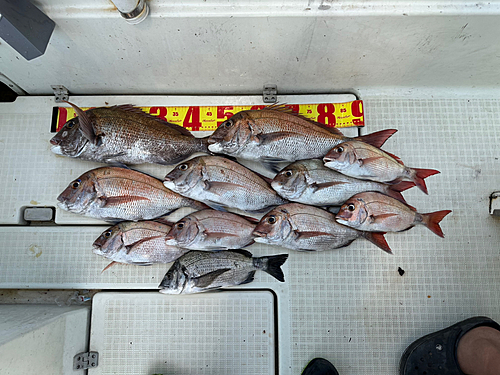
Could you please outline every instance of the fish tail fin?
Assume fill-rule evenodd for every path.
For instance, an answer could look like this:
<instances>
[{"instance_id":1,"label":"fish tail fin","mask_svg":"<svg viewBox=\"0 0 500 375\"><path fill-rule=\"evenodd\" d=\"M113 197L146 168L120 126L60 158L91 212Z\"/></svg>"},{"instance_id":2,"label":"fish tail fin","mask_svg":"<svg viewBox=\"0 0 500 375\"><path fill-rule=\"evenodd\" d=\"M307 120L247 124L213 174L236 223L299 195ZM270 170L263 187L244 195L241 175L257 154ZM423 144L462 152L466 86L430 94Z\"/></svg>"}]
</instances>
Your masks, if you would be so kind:
<instances>
[{"instance_id":1,"label":"fish tail fin","mask_svg":"<svg viewBox=\"0 0 500 375\"><path fill-rule=\"evenodd\" d=\"M206 204L205 203L194 200L192 200L191 204L188 206L190 207L197 210L202 210L212 208Z\"/></svg>"},{"instance_id":2,"label":"fish tail fin","mask_svg":"<svg viewBox=\"0 0 500 375\"><path fill-rule=\"evenodd\" d=\"M449 210L441 210L443 211L431 212L433 213L422 214L422 220L424 225L434 233L439 236L443 238L444 238L444 235L440 226L439 225L440 221L446 216L453 211Z\"/></svg>"},{"instance_id":3,"label":"fish tail fin","mask_svg":"<svg viewBox=\"0 0 500 375\"><path fill-rule=\"evenodd\" d=\"M209 146L208 140L209 136L201 138L196 138L198 145L197 151L202 152L209 154L211 154L211 153L208 149L208 144Z\"/></svg>"},{"instance_id":4,"label":"fish tail fin","mask_svg":"<svg viewBox=\"0 0 500 375\"><path fill-rule=\"evenodd\" d=\"M390 137L395 133L397 132L397 129L388 129L380 131L369 134L354 138L356 140L362 141L376 147L380 148L387 140Z\"/></svg>"},{"instance_id":5,"label":"fish tail fin","mask_svg":"<svg viewBox=\"0 0 500 375\"><path fill-rule=\"evenodd\" d=\"M287 254L280 254L278 255L266 257L264 258L267 258L267 265L263 270L278 280L282 282L284 282L284 275L282 270L281 267L285 262L287 259L289 255Z\"/></svg>"},{"instance_id":6,"label":"fish tail fin","mask_svg":"<svg viewBox=\"0 0 500 375\"><path fill-rule=\"evenodd\" d=\"M393 253L386 240L384 236L387 233L383 232L362 232L364 238L371 242L384 251L390 254L394 254Z\"/></svg>"},{"instance_id":7,"label":"fish tail fin","mask_svg":"<svg viewBox=\"0 0 500 375\"><path fill-rule=\"evenodd\" d=\"M415 185L426 194L428 194L427 188L424 179L430 176L440 173L439 171L431 169L425 169L411 168L411 178Z\"/></svg>"},{"instance_id":8,"label":"fish tail fin","mask_svg":"<svg viewBox=\"0 0 500 375\"><path fill-rule=\"evenodd\" d=\"M414 182L405 181L399 183L395 185L391 185L389 189L386 192L386 194L398 200L403 203L407 204L406 200L404 198L401 193L401 192L416 186Z\"/></svg>"},{"instance_id":9,"label":"fish tail fin","mask_svg":"<svg viewBox=\"0 0 500 375\"><path fill-rule=\"evenodd\" d=\"M390 189L389 188L386 192L387 195L405 204L407 204L406 200L404 198L400 192Z\"/></svg>"},{"instance_id":10,"label":"fish tail fin","mask_svg":"<svg viewBox=\"0 0 500 375\"><path fill-rule=\"evenodd\" d=\"M402 192L407 190L417 185L413 182L409 181L403 181L391 186L390 187L391 190L398 192Z\"/></svg>"}]
</instances>

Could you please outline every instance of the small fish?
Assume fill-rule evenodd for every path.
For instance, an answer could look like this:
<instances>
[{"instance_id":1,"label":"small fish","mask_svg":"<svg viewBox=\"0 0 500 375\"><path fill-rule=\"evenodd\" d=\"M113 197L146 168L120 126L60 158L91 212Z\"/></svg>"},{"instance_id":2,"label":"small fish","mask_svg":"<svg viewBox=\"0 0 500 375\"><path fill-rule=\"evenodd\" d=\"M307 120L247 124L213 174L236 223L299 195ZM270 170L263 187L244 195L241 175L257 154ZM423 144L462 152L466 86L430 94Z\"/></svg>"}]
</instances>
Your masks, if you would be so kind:
<instances>
[{"instance_id":1,"label":"small fish","mask_svg":"<svg viewBox=\"0 0 500 375\"><path fill-rule=\"evenodd\" d=\"M397 200L383 194L374 192L364 192L356 195L350 198L341 208L336 217L337 222L359 230L377 232L397 232L409 229L416 225L420 224L425 226L438 236L445 237L439 225L440 221L452 211L446 210L423 214Z\"/></svg>"},{"instance_id":2,"label":"small fish","mask_svg":"<svg viewBox=\"0 0 500 375\"><path fill-rule=\"evenodd\" d=\"M165 235L170 231L171 226L158 221L141 221L139 222L122 222L107 229L97 238L93 244L93 252L112 261L112 263L105 268L105 270L116 262L130 264L146 266L156 263L169 263L174 261L187 252L188 250L165 244Z\"/></svg>"},{"instance_id":3,"label":"small fish","mask_svg":"<svg viewBox=\"0 0 500 375\"><path fill-rule=\"evenodd\" d=\"M258 220L244 217L231 213L209 209L195 212L186 216L172 226L172 228L165 238L167 244L193 250L216 250L239 249L254 243L252 233Z\"/></svg>"},{"instance_id":4,"label":"small fish","mask_svg":"<svg viewBox=\"0 0 500 375\"><path fill-rule=\"evenodd\" d=\"M341 144L333 148L323 159L325 166L346 175L357 178L381 182L391 184L395 184L405 180L414 182L424 193L428 193L424 178L440 173L439 171L431 169L419 169L406 167L403 163L397 156L390 154L363 142L355 141L349 141Z\"/></svg>"},{"instance_id":5,"label":"small fish","mask_svg":"<svg viewBox=\"0 0 500 375\"><path fill-rule=\"evenodd\" d=\"M225 207L238 209L250 212L258 212L267 211L272 207L287 202L278 195L263 178L238 163L223 157L215 156L201 156L189 160L178 165L165 177L164 186L184 196L199 200L211 207L218 210L224 210Z\"/></svg>"},{"instance_id":6,"label":"small fish","mask_svg":"<svg viewBox=\"0 0 500 375\"><path fill-rule=\"evenodd\" d=\"M386 252L392 253L382 233L372 233L359 231L337 223L334 215L327 211L316 207L295 203L291 203L277 207L264 216L254 230L255 242L281 246L298 251L321 251L349 246L354 240L362 237L368 240Z\"/></svg>"},{"instance_id":7,"label":"small fish","mask_svg":"<svg viewBox=\"0 0 500 375\"><path fill-rule=\"evenodd\" d=\"M117 167L103 167L88 171L72 182L57 198L59 208L75 213L90 217L112 222L123 221L151 220L167 214L181 207L191 207L195 209L203 209L208 207L204 204L182 196L167 189L161 181L148 175L133 170Z\"/></svg>"},{"instance_id":8,"label":"small fish","mask_svg":"<svg viewBox=\"0 0 500 375\"><path fill-rule=\"evenodd\" d=\"M271 184L272 188L281 196L289 201L318 206L341 205L348 199L355 194L366 191L378 191L391 196L403 202L406 202L400 192L415 186L413 182L405 182L395 185L389 185L372 181L361 180L344 175L331 169L325 167L322 161L317 159L309 159L295 162L284 168L281 172L276 175Z\"/></svg>"},{"instance_id":9,"label":"small fish","mask_svg":"<svg viewBox=\"0 0 500 375\"><path fill-rule=\"evenodd\" d=\"M147 114L138 108L128 105L95 108L84 111L72 103L66 102L74 108L78 116L69 120L55 136L50 140L52 152L65 156L104 163L129 164L154 163L163 164L175 164L187 158L196 152L208 152L207 138L196 138L185 128L168 122L158 117Z\"/></svg>"},{"instance_id":10,"label":"small fish","mask_svg":"<svg viewBox=\"0 0 500 375\"><path fill-rule=\"evenodd\" d=\"M210 151L248 160L258 160L274 171L279 171L275 163L284 162L292 162L299 160L321 158L332 148L342 142L352 139L344 136L338 129L327 127L295 113L283 106L272 106L259 110L250 110L240 111L224 122L220 126L208 139ZM355 138L379 147L398 130L391 129Z\"/></svg>"},{"instance_id":11,"label":"small fish","mask_svg":"<svg viewBox=\"0 0 500 375\"><path fill-rule=\"evenodd\" d=\"M219 288L249 283L253 281L256 270L262 270L284 283L284 277L281 267L288 258L288 254L284 254L254 258L251 253L245 250L231 250L218 252L196 251L192 250L178 259L168 271L159 286L160 293L169 294L186 294L203 292Z\"/></svg>"}]
</instances>

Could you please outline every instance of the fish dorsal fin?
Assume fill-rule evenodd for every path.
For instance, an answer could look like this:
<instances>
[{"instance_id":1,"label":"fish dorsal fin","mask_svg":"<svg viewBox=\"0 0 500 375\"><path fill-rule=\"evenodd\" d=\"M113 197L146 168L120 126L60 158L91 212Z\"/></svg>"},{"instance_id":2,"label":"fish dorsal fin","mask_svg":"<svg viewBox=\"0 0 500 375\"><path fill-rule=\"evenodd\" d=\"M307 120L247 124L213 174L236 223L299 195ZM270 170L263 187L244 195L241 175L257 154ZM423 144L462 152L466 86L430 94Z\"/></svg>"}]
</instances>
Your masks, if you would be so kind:
<instances>
[{"instance_id":1,"label":"fish dorsal fin","mask_svg":"<svg viewBox=\"0 0 500 375\"><path fill-rule=\"evenodd\" d=\"M88 139L91 143L98 146L101 139L96 135L95 130L90 119L89 115L79 107L68 101L64 101L68 104L74 109L79 119L79 123L80 129L84 137Z\"/></svg>"},{"instance_id":2,"label":"fish dorsal fin","mask_svg":"<svg viewBox=\"0 0 500 375\"><path fill-rule=\"evenodd\" d=\"M249 252L249 251L242 249L234 249L236 250L231 250L231 252L234 252L242 255L246 257L251 258L253 257L252 253Z\"/></svg>"},{"instance_id":3,"label":"fish dorsal fin","mask_svg":"<svg viewBox=\"0 0 500 375\"><path fill-rule=\"evenodd\" d=\"M384 150L381 151L385 152L388 155L394 159L399 163L402 165L404 165L403 161L397 156Z\"/></svg>"},{"instance_id":4,"label":"fish dorsal fin","mask_svg":"<svg viewBox=\"0 0 500 375\"><path fill-rule=\"evenodd\" d=\"M336 135L344 136L343 135L340 130L333 127L330 127L326 125L313 120L303 115L298 113L291 108L287 107L285 103L276 103L263 108L265 110L272 110L280 112L285 113L298 117L322 128Z\"/></svg>"},{"instance_id":5,"label":"fish dorsal fin","mask_svg":"<svg viewBox=\"0 0 500 375\"><path fill-rule=\"evenodd\" d=\"M138 107L130 104L125 104L121 105L116 105L108 108L108 109L134 113L154 120L185 136L194 137L190 131L179 125L173 124L157 116L154 116L145 112Z\"/></svg>"},{"instance_id":6,"label":"fish dorsal fin","mask_svg":"<svg viewBox=\"0 0 500 375\"><path fill-rule=\"evenodd\" d=\"M230 270L230 268L222 268L224 269L219 269L208 273L204 275L197 278L193 279L195 283L196 287L203 288L209 287L217 277Z\"/></svg>"}]
</instances>

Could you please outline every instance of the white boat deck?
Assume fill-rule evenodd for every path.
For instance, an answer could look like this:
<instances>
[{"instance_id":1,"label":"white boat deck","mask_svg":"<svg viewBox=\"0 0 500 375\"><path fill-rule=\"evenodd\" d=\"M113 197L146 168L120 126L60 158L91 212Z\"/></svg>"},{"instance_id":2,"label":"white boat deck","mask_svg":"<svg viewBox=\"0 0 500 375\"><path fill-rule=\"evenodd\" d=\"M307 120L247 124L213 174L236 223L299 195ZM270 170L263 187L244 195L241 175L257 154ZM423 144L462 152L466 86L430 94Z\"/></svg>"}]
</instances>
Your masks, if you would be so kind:
<instances>
[{"instance_id":1,"label":"white boat deck","mask_svg":"<svg viewBox=\"0 0 500 375\"><path fill-rule=\"evenodd\" d=\"M257 273L255 281L234 291L212 294L215 308L209 308L210 295L190 296L189 302L198 314L212 316L215 328L234 319L235 324L243 319L236 310L233 314L218 314L220 306L226 306L233 293L254 293L257 301L272 290L276 296L274 308L267 307L275 316L273 361L262 364L271 374L298 375L310 359L323 356L333 362L342 375L397 375L399 359L406 346L418 337L473 315L486 315L500 322L500 218L489 216L489 194L500 189L500 99L433 99L369 96L364 98L366 128L361 131L366 133L394 127L399 130L383 148L401 157L407 166L438 169L442 173L426 179L429 196L415 188L403 193L407 201L423 213L447 209L453 210L440 224L446 236L443 240L424 227L385 236L395 255L386 254L367 241L359 240L345 248L317 253L303 253L257 244L247 248L256 256L291 253L283 268L286 282L281 284L263 272ZM0 288L97 289L145 292L156 289L169 265L138 267L118 265L100 273L109 262L91 253L91 243L104 230L106 224L57 210L55 226L25 226L21 219L21 207L55 206L57 196L71 180L99 164L56 156L50 152L52 97L20 97L15 103L0 103L0 197ZM151 352L165 351L172 358L184 358L176 368L157 363L149 369L179 374L237 374L236 361L194 354L188 344L175 347L175 338L162 330L162 334L149 342ZM131 103L141 105L168 104L163 97L83 97L71 99L82 106ZM194 98L168 98L176 105L186 104L197 105L242 99L198 97ZM139 166L142 170L161 178L171 169L161 166ZM193 329L186 331L187 337L214 342L210 330L202 330L202 336ZM206 360L207 368L181 367L191 356L198 365ZM152 303L143 306L151 322L159 306ZM127 355L144 355L144 348L136 352L131 344ZM262 350L261 346L248 345L243 347L246 351ZM156 300L162 296L158 293L140 293ZM176 299L164 295L172 305ZM231 353L231 344L222 349ZM102 366L99 373L108 373ZM121 325L124 330L134 328Z\"/></svg>"}]
</instances>

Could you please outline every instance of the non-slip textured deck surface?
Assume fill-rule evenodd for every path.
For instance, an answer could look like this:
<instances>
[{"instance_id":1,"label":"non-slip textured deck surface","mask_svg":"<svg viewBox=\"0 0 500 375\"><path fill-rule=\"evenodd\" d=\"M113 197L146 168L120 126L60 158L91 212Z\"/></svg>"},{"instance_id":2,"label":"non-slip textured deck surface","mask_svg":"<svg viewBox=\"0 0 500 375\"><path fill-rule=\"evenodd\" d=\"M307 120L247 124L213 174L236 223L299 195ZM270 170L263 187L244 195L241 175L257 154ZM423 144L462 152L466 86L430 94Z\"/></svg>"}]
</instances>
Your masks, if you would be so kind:
<instances>
[{"instance_id":1,"label":"non-slip textured deck surface","mask_svg":"<svg viewBox=\"0 0 500 375\"><path fill-rule=\"evenodd\" d=\"M95 296L93 301L90 348L99 352L99 367L89 370L89 375L120 374L164 374L189 375L194 374L235 375L275 374L275 354L273 294L269 291L249 292L232 291L224 293L213 293L194 296L167 296L149 292L133 293L100 293Z\"/></svg>"},{"instance_id":2,"label":"non-slip textured deck surface","mask_svg":"<svg viewBox=\"0 0 500 375\"><path fill-rule=\"evenodd\" d=\"M486 315L500 321L500 218L491 217L488 212L489 194L500 189L500 99L422 99L375 97L364 99L367 126L364 133L395 127L399 131L387 141L383 149L400 156L407 166L438 169L442 173L426 179L429 196L414 188L403 193L407 201L423 213L447 209L454 210L441 223L446 238L440 238L422 226L400 233L385 235L395 255L386 254L367 241L359 239L347 248L319 253L291 253L284 267L286 283L282 284L261 272L256 275L256 280L244 288L271 288L278 294L279 356L280 374L298 374L311 358L322 356L332 361L342 375L396 375L399 359L406 346L419 337L473 315ZM141 267L115 266L101 276L100 272L107 262L91 253L91 242L105 227L76 227L47 228L1 227L0 287L97 288L155 288L166 270L165 266ZM38 165L35 160L22 159L21 170L14 169L13 161L23 157L3 152L4 132L0 138L0 154L6 167L0 170L0 177L14 179L16 173L34 173L32 164L40 171L71 163L72 177L96 165L51 156L56 165ZM46 204L42 199L33 198L25 192L35 188L36 196L51 196L65 187L68 176L60 175L52 169L50 178L42 176L40 186L14 186L2 191L6 199L21 199L28 204L31 199ZM266 246L253 245L248 249L255 255L275 254L290 251ZM26 114L19 113L7 121L9 126L26 123ZM22 130L28 142L38 136ZM56 175L58 187L45 186ZM40 143L39 153L51 151ZM1 126L6 126L5 116L0 115ZM18 215L9 208L7 215ZM42 121L31 115L31 121ZM19 149L25 144L19 139ZM405 272L401 277L398 267Z\"/></svg>"}]
</instances>

